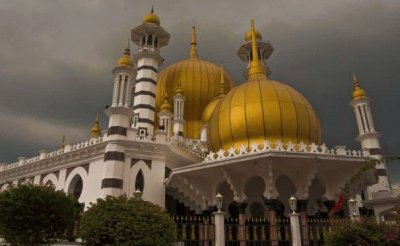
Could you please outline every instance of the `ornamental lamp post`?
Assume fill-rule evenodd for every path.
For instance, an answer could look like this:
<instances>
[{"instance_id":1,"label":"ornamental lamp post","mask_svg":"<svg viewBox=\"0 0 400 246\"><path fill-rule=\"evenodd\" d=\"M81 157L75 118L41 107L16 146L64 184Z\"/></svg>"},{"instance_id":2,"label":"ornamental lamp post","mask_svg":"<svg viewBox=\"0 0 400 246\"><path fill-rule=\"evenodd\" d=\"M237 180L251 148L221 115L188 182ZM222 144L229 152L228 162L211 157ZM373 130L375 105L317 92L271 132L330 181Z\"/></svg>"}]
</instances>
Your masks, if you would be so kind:
<instances>
[{"instance_id":1,"label":"ornamental lamp post","mask_svg":"<svg viewBox=\"0 0 400 246\"><path fill-rule=\"evenodd\" d=\"M218 210L218 212L221 212L223 200L223 197L219 192L216 196L216 206Z\"/></svg>"},{"instance_id":2,"label":"ornamental lamp post","mask_svg":"<svg viewBox=\"0 0 400 246\"><path fill-rule=\"evenodd\" d=\"M293 196L292 195L289 199L289 204L293 214L294 214L297 208L297 199Z\"/></svg>"},{"instance_id":3,"label":"ornamental lamp post","mask_svg":"<svg viewBox=\"0 0 400 246\"><path fill-rule=\"evenodd\" d=\"M354 220L356 216L357 202L355 199L351 198L350 200L349 198L348 205L349 203L350 215L351 219Z\"/></svg>"},{"instance_id":4,"label":"ornamental lamp post","mask_svg":"<svg viewBox=\"0 0 400 246\"><path fill-rule=\"evenodd\" d=\"M218 210L219 211L212 213L214 214L215 234L215 246L225 246L225 224L224 219L225 213L221 211L222 207L223 200L223 196L219 193L218 193L215 198L216 198L216 206Z\"/></svg>"},{"instance_id":5,"label":"ornamental lamp post","mask_svg":"<svg viewBox=\"0 0 400 246\"><path fill-rule=\"evenodd\" d=\"M301 237L300 230L299 213L296 213L297 205L297 200L295 196L291 196L288 201L292 212L293 213L289 214L290 220L291 229L292 239L292 245L295 246L301 246Z\"/></svg>"}]
</instances>

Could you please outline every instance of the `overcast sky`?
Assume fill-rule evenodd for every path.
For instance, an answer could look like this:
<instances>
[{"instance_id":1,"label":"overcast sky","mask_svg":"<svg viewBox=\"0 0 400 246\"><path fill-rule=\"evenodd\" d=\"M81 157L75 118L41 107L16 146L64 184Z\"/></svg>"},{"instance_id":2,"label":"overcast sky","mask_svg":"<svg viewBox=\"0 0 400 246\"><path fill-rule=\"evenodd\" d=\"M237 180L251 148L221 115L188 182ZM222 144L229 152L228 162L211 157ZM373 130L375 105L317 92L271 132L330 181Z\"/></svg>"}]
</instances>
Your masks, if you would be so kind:
<instances>
[{"instance_id":1,"label":"overcast sky","mask_svg":"<svg viewBox=\"0 0 400 246\"><path fill-rule=\"evenodd\" d=\"M400 97L400 0L254 0L250 1L182 0L84 0L37 0L33 1L0 0L0 161L13 162L20 156L33 156L41 149L57 149L63 134L70 143L86 139L97 111L103 112L105 106L110 104L112 93L112 78L111 71L126 45L131 28L141 23L143 17L153 5L162 25L171 35L170 44L161 51L165 59L165 66L187 57L189 53L191 25L197 25L198 48L201 58L217 63L224 61L226 70L238 84L243 82L242 72L245 66L235 54L244 38L244 33L249 30L249 20L254 17L256 27L275 49L268 63L272 71L271 78L289 84L305 95L310 101L319 115L323 130L323 140L328 146L343 145L359 149L359 145L354 139L357 134L355 118L350 104L352 87L351 73L356 73L371 99L373 115L377 130L382 133L381 143L388 155L399 155ZM396 182L400 181L400 162L390 166L391 175ZM107 120L103 113L101 125L107 126Z\"/></svg>"}]
</instances>

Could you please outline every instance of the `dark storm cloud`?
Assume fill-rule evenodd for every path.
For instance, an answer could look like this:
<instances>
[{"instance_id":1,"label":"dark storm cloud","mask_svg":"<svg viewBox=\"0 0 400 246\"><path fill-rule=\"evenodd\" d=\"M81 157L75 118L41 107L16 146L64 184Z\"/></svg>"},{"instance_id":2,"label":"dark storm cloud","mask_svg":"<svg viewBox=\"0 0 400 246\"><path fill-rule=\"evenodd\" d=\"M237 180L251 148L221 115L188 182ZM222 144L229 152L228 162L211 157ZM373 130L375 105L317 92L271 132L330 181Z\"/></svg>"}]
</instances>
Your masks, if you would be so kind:
<instances>
[{"instance_id":1,"label":"dark storm cloud","mask_svg":"<svg viewBox=\"0 0 400 246\"><path fill-rule=\"evenodd\" d=\"M238 84L243 82L242 73L244 65L235 55L249 27L250 17L256 20L256 28L262 32L264 39L270 40L275 49L269 61L273 79L285 82L303 93L310 101L318 113L322 124L324 141L330 146L341 145L360 148L354 138L357 134L355 119L349 104L352 90L351 73L355 72L359 76L360 82L372 99L372 107L376 128L383 134L382 145L391 154L398 154L400 149L399 130L400 117L397 108L400 103L399 69L400 65L400 1L339 0L335 1L316 0L300 1L296 0L278 1L274 0L238 1L202 1L172 0L168 1L152 1L164 27L171 33L170 45L163 49L162 53L166 60L164 67L188 56L191 26L197 25L199 54L202 58L218 63L223 61L227 70ZM20 155L31 156L40 148L56 149L63 134L71 141L82 140L87 135L96 112L101 111L111 101L111 70L126 44L130 28L140 23L143 15L150 10L149 1L91 1L17 1L0 2L0 80L1 86L0 109L0 160L10 162ZM392 172L399 172L400 168L392 167ZM101 123L106 126L106 117Z\"/></svg>"}]
</instances>

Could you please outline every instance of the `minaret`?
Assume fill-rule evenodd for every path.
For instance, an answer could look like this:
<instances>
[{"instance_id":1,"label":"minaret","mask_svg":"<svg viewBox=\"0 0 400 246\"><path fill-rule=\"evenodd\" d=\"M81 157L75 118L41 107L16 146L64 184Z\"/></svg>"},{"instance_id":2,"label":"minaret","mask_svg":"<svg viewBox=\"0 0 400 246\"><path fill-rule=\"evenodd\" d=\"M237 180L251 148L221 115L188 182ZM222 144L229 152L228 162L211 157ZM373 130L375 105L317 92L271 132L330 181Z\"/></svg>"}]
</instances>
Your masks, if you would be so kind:
<instances>
[{"instance_id":1,"label":"minaret","mask_svg":"<svg viewBox=\"0 0 400 246\"><path fill-rule=\"evenodd\" d=\"M173 128L173 132L175 137L179 137L177 136L183 137L185 121L184 118L184 105L185 99L184 92L182 88L181 83L179 83L177 89L173 98L174 104L174 113Z\"/></svg>"},{"instance_id":2,"label":"minaret","mask_svg":"<svg viewBox=\"0 0 400 246\"><path fill-rule=\"evenodd\" d=\"M352 95L353 100L351 102L351 106L353 107L359 131L359 136L356 138L361 144L362 149L369 152L372 157L377 159L381 159L382 157L381 149L379 141L380 134L375 130L374 124L370 107L370 100L365 90L360 87L357 77L353 73L353 81L354 89ZM387 175L385 164L382 162L375 166L378 177L378 183L369 187L368 189L369 193L379 191L390 190L390 186L389 181Z\"/></svg>"},{"instance_id":3,"label":"minaret","mask_svg":"<svg viewBox=\"0 0 400 246\"><path fill-rule=\"evenodd\" d=\"M101 132L100 126L99 123L99 114L97 113L95 122L94 123L90 131L90 139L96 139L100 136Z\"/></svg>"},{"instance_id":4,"label":"minaret","mask_svg":"<svg viewBox=\"0 0 400 246\"><path fill-rule=\"evenodd\" d=\"M351 101L351 105L354 109L355 114L359 131L359 135L357 139L361 144L362 150L367 150L371 152L371 154L380 154L380 146L379 139L380 135L375 129L371 112L370 105L370 100L367 96L365 90L360 87L359 82L355 75L353 73L353 80L354 90L352 94L353 100Z\"/></svg>"},{"instance_id":5,"label":"minaret","mask_svg":"<svg viewBox=\"0 0 400 246\"><path fill-rule=\"evenodd\" d=\"M273 48L269 41L266 41L262 40L262 36L260 32L256 30L254 34L256 39L257 45L258 56L267 73L269 76L271 72L266 63L267 59L269 58L273 51ZM243 73L244 76L247 80L248 76L248 71L250 67L250 63L252 59L252 34L250 29L245 35L245 41L240 47L237 53L237 54L240 58L242 61L247 62L248 65L246 69Z\"/></svg>"},{"instance_id":6,"label":"minaret","mask_svg":"<svg viewBox=\"0 0 400 246\"><path fill-rule=\"evenodd\" d=\"M133 42L139 46L138 52L135 56L135 60L137 61L137 75L135 85L134 101L133 105L134 115L133 123L132 127L136 129L140 138L152 137L154 133L155 115L155 96L157 81L157 74L158 68L162 63L164 59L159 53L159 49L167 45L170 37L169 33L160 26L160 20L158 16L154 14L153 8L150 13L145 16L142 24L132 29L131 37Z\"/></svg>"},{"instance_id":7,"label":"minaret","mask_svg":"<svg viewBox=\"0 0 400 246\"><path fill-rule=\"evenodd\" d=\"M114 196L118 196L122 194L123 184L123 171L125 167L125 150L123 145L113 140L125 140L127 137L127 133L133 114L133 110L129 107L131 90L133 85L133 80L135 73L130 55L129 44L124 52L123 56L118 60L117 64L112 71L114 79L113 94L111 106L106 109L105 113L109 118L109 125L107 135L109 140L105 148L104 163L104 169L103 178L101 181L101 188L104 196L110 195Z\"/></svg>"},{"instance_id":8,"label":"minaret","mask_svg":"<svg viewBox=\"0 0 400 246\"><path fill-rule=\"evenodd\" d=\"M158 113L159 121L159 132L165 135L167 141L171 138L172 132L172 121L173 115L171 112L171 106L168 101L168 96L166 92L164 102L161 106L160 109L162 110Z\"/></svg>"}]
</instances>

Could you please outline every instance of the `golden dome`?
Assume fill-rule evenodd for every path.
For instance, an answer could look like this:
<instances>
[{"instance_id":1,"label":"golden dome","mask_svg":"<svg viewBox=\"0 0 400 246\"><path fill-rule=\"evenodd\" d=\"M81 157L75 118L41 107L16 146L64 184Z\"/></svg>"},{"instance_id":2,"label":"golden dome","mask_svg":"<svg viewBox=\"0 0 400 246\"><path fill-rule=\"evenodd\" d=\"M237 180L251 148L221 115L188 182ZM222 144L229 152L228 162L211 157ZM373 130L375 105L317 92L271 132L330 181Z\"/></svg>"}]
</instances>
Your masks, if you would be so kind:
<instances>
[{"instance_id":1,"label":"golden dome","mask_svg":"<svg viewBox=\"0 0 400 246\"><path fill-rule=\"evenodd\" d=\"M130 51L129 47L127 47L124 52L122 56L118 59L117 65L120 66L124 65L129 66L133 66L133 63L130 56Z\"/></svg>"},{"instance_id":2,"label":"golden dome","mask_svg":"<svg viewBox=\"0 0 400 246\"><path fill-rule=\"evenodd\" d=\"M160 25L160 20L158 16L154 14L154 11L152 6L151 12L144 16L143 20L143 24L150 23L157 24L155 25Z\"/></svg>"},{"instance_id":3,"label":"golden dome","mask_svg":"<svg viewBox=\"0 0 400 246\"><path fill-rule=\"evenodd\" d=\"M247 41L251 41L251 30L247 32L246 31L245 38L246 43ZM259 31L255 30L255 35L257 40L261 40L262 39L262 35Z\"/></svg>"},{"instance_id":4,"label":"golden dome","mask_svg":"<svg viewBox=\"0 0 400 246\"><path fill-rule=\"evenodd\" d=\"M162 107L160 107L161 111L171 112L171 106L168 101L168 97L166 93L165 95L164 99L164 103L160 106Z\"/></svg>"},{"instance_id":5,"label":"golden dome","mask_svg":"<svg viewBox=\"0 0 400 246\"><path fill-rule=\"evenodd\" d=\"M172 64L160 72L158 79L156 91L156 112L159 112L162 104L164 100L163 96L167 90L168 95L174 95L180 82L183 91L185 95L184 118L186 122L185 126L184 135L186 138L199 139L202 125L202 113L205 108L215 97L219 95L220 89L220 67L212 63L198 58L196 49L195 28L192 28L192 46L189 58L185 60ZM225 78L226 90L230 90L234 84L229 75L225 73ZM171 97L169 101L171 105L173 105L173 101Z\"/></svg>"},{"instance_id":6,"label":"golden dome","mask_svg":"<svg viewBox=\"0 0 400 246\"><path fill-rule=\"evenodd\" d=\"M92 138L96 138L100 136L101 131L99 123L99 116L97 113L97 116L92 128L91 127L90 134Z\"/></svg>"},{"instance_id":7,"label":"golden dome","mask_svg":"<svg viewBox=\"0 0 400 246\"><path fill-rule=\"evenodd\" d=\"M363 98L367 97L367 95L366 91L359 86L359 82L354 73L353 75L353 79L354 89L352 95L353 99Z\"/></svg>"},{"instance_id":8,"label":"golden dome","mask_svg":"<svg viewBox=\"0 0 400 246\"><path fill-rule=\"evenodd\" d=\"M291 87L282 83L268 79L257 54L257 49L256 38L254 34L254 24L252 20L252 45L253 59L250 65L248 81L233 89L225 95L217 105L209 120L207 134L208 143L210 151L217 151L220 149L238 148L242 145L249 147L254 143L262 144L266 140L298 143L302 142L306 144L313 143L321 144L321 131L319 121L317 115L310 104L305 97Z\"/></svg>"}]
</instances>

